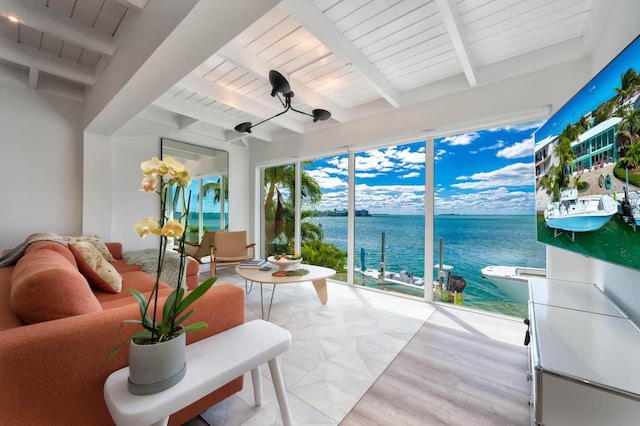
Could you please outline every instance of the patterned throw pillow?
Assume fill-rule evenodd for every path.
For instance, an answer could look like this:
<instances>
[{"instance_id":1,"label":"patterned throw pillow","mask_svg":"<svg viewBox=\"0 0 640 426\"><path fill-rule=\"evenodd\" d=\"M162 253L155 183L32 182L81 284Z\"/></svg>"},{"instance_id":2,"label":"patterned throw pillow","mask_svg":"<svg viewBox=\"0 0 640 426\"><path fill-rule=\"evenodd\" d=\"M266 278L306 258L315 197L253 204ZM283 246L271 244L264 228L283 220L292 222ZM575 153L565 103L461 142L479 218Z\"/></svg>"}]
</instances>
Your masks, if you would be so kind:
<instances>
[{"instance_id":1,"label":"patterned throw pillow","mask_svg":"<svg viewBox=\"0 0 640 426\"><path fill-rule=\"evenodd\" d=\"M69 240L69 247L75 258L78 265L78 269L87 279L92 287L95 289L111 293L120 293L122 289L122 277L116 270L91 243L83 241L74 242Z\"/></svg>"},{"instance_id":2,"label":"patterned throw pillow","mask_svg":"<svg viewBox=\"0 0 640 426\"><path fill-rule=\"evenodd\" d=\"M75 242L87 242L94 246L100 253L108 262L114 262L115 260L107 247L98 235L89 235L87 236L65 237L65 239L68 243Z\"/></svg>"}]
</instances>

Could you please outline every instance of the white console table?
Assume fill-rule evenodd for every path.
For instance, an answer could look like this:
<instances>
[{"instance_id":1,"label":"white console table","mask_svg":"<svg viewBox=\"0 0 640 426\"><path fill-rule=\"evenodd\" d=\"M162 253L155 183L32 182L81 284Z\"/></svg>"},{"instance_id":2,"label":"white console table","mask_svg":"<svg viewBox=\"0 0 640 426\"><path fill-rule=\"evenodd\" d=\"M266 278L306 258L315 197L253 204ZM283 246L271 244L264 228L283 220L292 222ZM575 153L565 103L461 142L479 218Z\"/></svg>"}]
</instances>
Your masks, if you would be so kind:
<instances>
[{"instance_id":1,"label":"white console table","mask_svg":"<svg viewBox=\"0 0 640 426\"><path fill-rule=\"evenodd\" d=\"M149 395L134 395L127 390L128 366L111 374L107 379L104 386L104 393L106 404L115 423L119 426L166 425L171 414L194 402L246 372L251 371L255 402L258 407L262 402L262 384L260 372L260 365L268 362L284 425L293 425L278 357L291 347L291 335L287 330L262 320L254 320L187 346L186 351L187 372L184 378L174 386L161 392Z\"/></svg>"},{"instance_id":2,"label":"white console table","mask_svg":"<svg viewBox=\"0 0 640 426\"><path fill-rule=\"evenodd\" d=\"M529 313L531 340L529 347L531 384L531 424L548 426L561 425L637 425L640 418L640 369L638 359L640 352L640 331L618 307L594 284L536 278L529 278Z\"/></svg>"}]
</instances>

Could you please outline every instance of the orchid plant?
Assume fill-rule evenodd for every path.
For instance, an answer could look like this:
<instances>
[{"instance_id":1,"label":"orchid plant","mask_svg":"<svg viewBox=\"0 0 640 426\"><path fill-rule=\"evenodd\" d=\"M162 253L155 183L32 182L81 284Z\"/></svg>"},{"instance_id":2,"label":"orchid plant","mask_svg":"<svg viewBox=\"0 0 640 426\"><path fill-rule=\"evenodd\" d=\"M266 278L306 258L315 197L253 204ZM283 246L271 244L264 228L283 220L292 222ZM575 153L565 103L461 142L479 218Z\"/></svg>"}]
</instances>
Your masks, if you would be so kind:
<instances>
[{"instance_id":1,"label":"orchid plant","mask_svg":"<svg viewBox=\"0 0 640 426\"><path fill-rule=\"evenodd\" d=\"M132 289L128 290L136 299L140 309L140 319L123 321L123 323L134 323L142 325L143 329L131 335L130 339L138 338L146 340L150 344L166 341L184 333L201 330L209 325L204 322L197 322L184 326L183 322L194 313L195 309L187 310L189 306L207 292L216 281L216 277L209 278L193 290L187 293L179 281L163 305L161 318L158 308L158 292L163 265L170 238L179 238L179 247L180 257L178 278L182 279L186 265L186 258L184 252L184 240L189 208L186 191L190 183L190 175L183 165L172 157L167 157L162 161L153 156L152 159L141 163L143 178L140 191L158 194L161 202L161 218L148 217L135 224L134 229L142 239L150 234L158 235L160 239L157 270L154 285L148 299L139 291ZM179 202L182 213L178 218L170 218L167 213L167 199L169 194L173 194L173 207L170 211L175 211ZM122 345L122 342L111 352L110 359L115 355Z\"/></svg>"}]
</instances>

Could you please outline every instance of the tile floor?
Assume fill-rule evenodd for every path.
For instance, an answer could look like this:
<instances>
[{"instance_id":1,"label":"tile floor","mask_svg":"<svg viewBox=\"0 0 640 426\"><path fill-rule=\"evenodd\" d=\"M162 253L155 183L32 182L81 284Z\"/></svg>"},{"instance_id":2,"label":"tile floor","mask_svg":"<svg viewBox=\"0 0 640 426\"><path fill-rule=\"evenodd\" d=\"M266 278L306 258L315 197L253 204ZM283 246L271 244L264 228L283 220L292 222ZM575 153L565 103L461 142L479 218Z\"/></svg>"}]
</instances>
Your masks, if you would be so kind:
<instances>
[{"instance_id":1,"label":"tile floor","mask_svg":"<svg viewBox=\"0 0 640 426\"><path fill-rule=\"evenodd\" d=\"M292 416L296 425L336 425L340 422L425 322L429 320L457 329L483 333L501 341L521 345L523 333L521 321L483 314L453 307L445 307L328 281L329 302L325 306L321 305L310 282L290 285L279 285L275 294L270 321L290 331L293 337L292 346L281 358ZM262 407L254 407L250 375L245 375L245 385L243 390L202 414L201 418L190 421L187 426L199 426L203 425L228 426L278 425L282 424L267 366L262 368L264 399ZM260 286L256 284L246 299L246 321L261 318L260 301ZM245 286L244 280L230 268L218 270L219 281ZM270 297L271 285L264 285L265 301Z\"/></svg>"}]
</instances>

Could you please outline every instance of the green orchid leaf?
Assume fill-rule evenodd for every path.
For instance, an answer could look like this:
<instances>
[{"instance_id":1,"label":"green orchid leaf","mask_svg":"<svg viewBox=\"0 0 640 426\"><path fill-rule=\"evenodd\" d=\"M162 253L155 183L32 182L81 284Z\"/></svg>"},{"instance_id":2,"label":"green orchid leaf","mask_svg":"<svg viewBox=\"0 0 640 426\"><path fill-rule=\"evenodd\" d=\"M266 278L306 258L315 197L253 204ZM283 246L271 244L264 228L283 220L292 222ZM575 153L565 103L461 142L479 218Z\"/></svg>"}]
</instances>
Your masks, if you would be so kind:
<instances>
[{"instance_id":1,"label":"green orchid leaf","mask_svg":"<svg viewBox=\"0 0 640 426\"><path fill-rule=\"evenodd\" d=\"M117 353L120 349L122 347L123 343L120 343L115 347L109 355L108 359L110 362Z\"/></svg>"},{"instance_id":2,"label":"green orchid leaf","mask_svg":"<svg viewBox=\"0 0 640 426\"><path fill-rule=\"evenodd\" d=\"M194 313L197 310L193 309L191 310L178 319L176 320L175 325L177 327L180 325Z\"/></svg>"},{"instance_id":3,"label":"green orchid leaf","mask_svg":"<svg viewBox=\"0 0 640 426\"><path fill-rule=\"evenodd\" d=\"M193 290L183 299L178 308L175 314L176 316L183 312L190 305L205 294L213 285L216 281L218 277L211 277L198 286Z\"/></svg>"},{"instance_id":4,"label":"green orchid leaf","mask_svg":"<svg viewBox=\"0 0 640 426\"><path fill-rule=\"evenodd\" d=\"M173 316L173 312L175 311L176 300L180 300L177 289L174 289L167 298L164 305L163 310L163 317L162 322L170 322Z\"/></svg>"},{"instance_id":5,"label":"green orchid leaf","mask_svg":"<svg viewBox=\"0 0 640 426\"><path fill-rule=\"evenodd\" d=\"M134 289L127 290L135 297L138 303L140 311L140 315L142 319L144 325L151 327L152 322L148 314L148 310L147 301L142 293Z\"/></svg>"},{"instance_id":6,"label":"green orchid leaf","mask_svg":"<svg viewBox=\"0 0 640 426\"><path fill-rule=\"evenodd\" d=\"M208 324L205 322L197 322L192 324L191 324L182 328L180 332L180 334L189 332L198 331L204 329L208 327Z\"/></svg>"},{"instance_id":7,"label":"green orchid leaf","mask_svg":"<svg viewBox=\"0 0 640 426\"><path fill-rule=\"evenodd\" d=\"M130 340L138 338L149 340L152 338L152 333L148 330L143 330L133 334L130 336Z\"/></svg>"}]
</instances>

